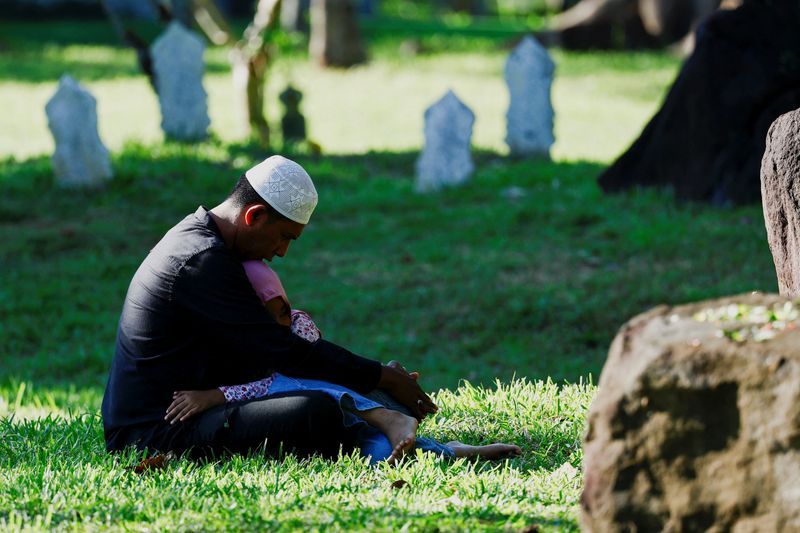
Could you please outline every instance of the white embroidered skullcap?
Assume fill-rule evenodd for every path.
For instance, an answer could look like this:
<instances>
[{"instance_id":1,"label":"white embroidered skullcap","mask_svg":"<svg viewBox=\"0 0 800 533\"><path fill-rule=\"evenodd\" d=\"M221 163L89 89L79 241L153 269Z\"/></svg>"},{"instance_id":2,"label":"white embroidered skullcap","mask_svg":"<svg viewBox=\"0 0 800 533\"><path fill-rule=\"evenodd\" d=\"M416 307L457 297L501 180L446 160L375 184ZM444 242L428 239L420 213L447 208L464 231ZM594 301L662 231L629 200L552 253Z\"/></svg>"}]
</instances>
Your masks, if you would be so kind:
<instances>
[{"instance_id":1,"label":"white embroidered skullcap","mask_svg":"<svg viewBox=\"0 0 800 533\"><path fill-rule=\"evenodd\" d=\"M318 195L310 176L300 165L282 156L274 155L246 171L245 176L256 192L277 211L291 220L303 224L307 224L318 201Z\"/></svg>"}]
</instances>

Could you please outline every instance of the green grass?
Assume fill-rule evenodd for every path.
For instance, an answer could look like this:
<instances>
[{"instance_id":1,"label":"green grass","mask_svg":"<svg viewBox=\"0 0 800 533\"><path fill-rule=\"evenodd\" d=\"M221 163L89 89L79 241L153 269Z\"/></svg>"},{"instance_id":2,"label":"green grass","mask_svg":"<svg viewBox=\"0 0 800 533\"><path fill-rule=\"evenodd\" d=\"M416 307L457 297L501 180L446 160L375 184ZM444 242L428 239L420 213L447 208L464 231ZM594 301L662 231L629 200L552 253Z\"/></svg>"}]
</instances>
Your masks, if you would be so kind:
<instances>
[{"instance_id":1,"label":"green grass","mask_svg":"<svg viewBox=\"0 0 800 533\"><path fill-rule=\"evenodd\" d=\"M224 49L209 49L206 79L214 138L191 146L161 142L156 98L135 67L133 52L115 46L113 34L100 22L0 25L0 179L0 529L253 529L464 530L577 529L583 420L594 390L588 376L597 376L616 328L633 315L661 303L678 303L751 290L775 290L775 278L759 206L721 210L695 204L675 204L668 192L649 190L604 197L595 183L596 174L636 137L675 74L678 60L661 54L554 53L558 73L553 87L557 137L553 162L514 160L505 157L503 61L518 27L460 31L454 22L441 33L421 24L393 34L378 20L367 34L372 43L370 64L346 71L324 71L308 63L299 49L287 49L273 70L268 87L269 117L277 124L275 97L289 78L302 89L310 133L327 151L322 157L295 154L315 179L322 200L311 224L285 258L274 263L294 304L312 313L326 337L365 355L386 360L395 358L422 372L422 386L435 392L442 412L422 425L421 434L476 443L504 440L523 446L523 457L501 464L445 462L427 456L392 469L368 467L355 456L336 461L246 458L200 464L180 459L161 471L138 477L124 468L136 462L134 455L108 456L103 451L98 409L113 347L116 322L129 279L146 253L170 226L201 203L210 207L224 196L240 173L267 153L240 140ZM54 187L48 153L53 148L42 109L65 69L91 88L97 99L101 134L112 151L115 178L103 191L63 191ZM414 164L422 139L422 112L450 86L475 110L476 173L466 187L426 196L413 193ZM418 37L426 53L416 57L398 55L402 40ZM524 196L510 200L502 192L512 186L523 188ZM398 491L390 485L399 478L409 483Z\"/></svg>"},{"instance_id":2,"label":"green grass","mask_svg":"<svg viewBox=\"0 0 800 533\"><path fill-rule=\"evenodd\" d=\"M583 385L557 386L552 383L530 383L522 380L488 389L463 386L454 392L442 391L435 397L442 412L424 422L419 433L443 439L458 438L480 444L499 438L525 448L525 457L495 464L444 460L428 454L409 458L396 467L372 467L354 453L333 462L319 459L244 457L225 458L212 462L174 461L164 469L137 475L130 470L140 459L133 452L112 456L104 452L101 423L95 412L73 412L63 416L0 419L0 528L14 530L26 526L35 530L59 528L185 530L342 530L387 531L405 528L416 531L519 530L537 525L544 530L577 530L577 499L580 483L580 439L585 411L591 398L591 388ZM38 412L39 399L49 394L1 388L2 396L19 398L17 411L31 415Z\"/></svg>"}]
</instances>

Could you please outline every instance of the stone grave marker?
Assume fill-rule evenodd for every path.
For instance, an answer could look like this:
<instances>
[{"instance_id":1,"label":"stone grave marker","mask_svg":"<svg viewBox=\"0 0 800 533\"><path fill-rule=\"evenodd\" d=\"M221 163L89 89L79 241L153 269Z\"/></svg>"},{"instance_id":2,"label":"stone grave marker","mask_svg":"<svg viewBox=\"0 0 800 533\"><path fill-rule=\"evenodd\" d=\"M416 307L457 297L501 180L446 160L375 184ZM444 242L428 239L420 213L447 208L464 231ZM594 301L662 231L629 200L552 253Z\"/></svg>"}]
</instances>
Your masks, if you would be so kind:
<instances>
[{"instance_id":1,"label":"stone grave marker","mask_svg":"<svg viewBox=\"0 0 800 533\"><path fill-rule=\"evenodd\" d=\"M162 120L162 128L168 138L187 141L202 139L207 136L207 130L210 123L207 110L207 96L202 84L204 69L203 56L205 45L202 39L179 23L174 21L169 24L167 29L153 44L151 48L157 91L161 108Z\"/></svg>"},{"instance_id":2,"label":"stone grave marker","mask_svg":"<svg viewBox=\"0 0 800 533\"><path fill-rule=\"evenodd\" d=\"M286 88L279 96L281 102L285 107L285 112L281 121L282 134L284 142L302 142L306 137L306 128L305 119L300 111L299 106L303 96L302 92L289 85Z\"/></svg>"},{"instance_id":3,"label":"stone grave marker","mask_svg":"<svg viewBox=\"0 0 800 533\"><path fill-rule=\"evenodd\" d=\"M526 36L511 53L506 63L504 73L510 96L510 102L507 114L507 132L506 141L513 156L532 156L549 157L549 151L554 141L553 127L554 113L550 98L551 88L555 66L547 51L532 37Z\"/></svg>"},{"instance_id":4,"label":"stone grave marker","mask_svg":"<svg viewBox=\"0 0 800 533\"><path fill-rule=\"evenodd\" d=\"M474 114L452 91L448 91L442 98L426 110L424 131L425 145L416 165L416 191L421 192L436 191L445 186L457 185L466 181L474 169L470 149L472 130L475 118Z\"/></svg>"},{"instance_id":5,"label":"stone grave marker","mask_svg":"<svg viewBox=\"0 0 800 533\"><path fill-rule=\"evenodd\" d=\"M761 165L761 186L763 210L768 239L776 270L780 294L793 298L800 298L800 205L798 205L798 194L800 190L800 108L778 117L771 125L766 140L766 146Z\"/></svg>"},{"instance_id":6,"label":"stone grave marker","mask_svg":"<svg viewBox=\"0 0 800 533\"><path fill-rule=\"evenodd\" d=\"M99 137L97 125L96 100L89 92L68 75L63 75L56 92L46 105L45 109L48 119L48 124L55 141L56 148L52 160L53 170L59 185L69 187L91 187L100 185L112 177L112 172L109 154Z\"/></svg>"}]
</instances>

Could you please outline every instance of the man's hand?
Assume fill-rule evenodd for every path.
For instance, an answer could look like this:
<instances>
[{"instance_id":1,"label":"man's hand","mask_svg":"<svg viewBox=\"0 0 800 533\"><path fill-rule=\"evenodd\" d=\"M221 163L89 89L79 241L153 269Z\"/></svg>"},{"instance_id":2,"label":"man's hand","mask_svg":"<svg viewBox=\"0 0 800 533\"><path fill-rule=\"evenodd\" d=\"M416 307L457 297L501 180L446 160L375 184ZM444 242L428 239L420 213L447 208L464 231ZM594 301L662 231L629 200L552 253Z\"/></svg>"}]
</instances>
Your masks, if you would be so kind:
<instances>
[{"instance_id":1,"label":"man's hand","mask_svg":"<svg viewBox=\"0 0 800 533\"><path fill-rule=\"evenodd\" d=\"M218 389L212 389L201 391L177 391L173 393L173 401L167 409L165 419L174 425L177 421L183 422L192 416L203 412L214 406L224 404L225 400L224 394Z\"/></svg>"},{"instance_id":2,"label":"man's hand","mask_svg":"<svg viewBox=\"0 0 800 533\"><path fill-rule=\"evenodd\" d=\"M416 381L417 381L420 375L419 372L413 371L415 372L408 372L397 360L391 360L386 366L396 369L401 371Z\"/></svg>"},{"instance_id":3,"label":"man's hand","mask_svg":"<svg viewBox=\"0 0 800 533\"><path fill-rule=\"evenodd\" d=\"M397 401L408 407L414 416L420 420L428 414L435 413L438 409L431 399L421 388L417 382L418 373L406 371L399 363L393 361L383 366L378 387L386 390L392 394Z\"/></svg>"}]
</instances>

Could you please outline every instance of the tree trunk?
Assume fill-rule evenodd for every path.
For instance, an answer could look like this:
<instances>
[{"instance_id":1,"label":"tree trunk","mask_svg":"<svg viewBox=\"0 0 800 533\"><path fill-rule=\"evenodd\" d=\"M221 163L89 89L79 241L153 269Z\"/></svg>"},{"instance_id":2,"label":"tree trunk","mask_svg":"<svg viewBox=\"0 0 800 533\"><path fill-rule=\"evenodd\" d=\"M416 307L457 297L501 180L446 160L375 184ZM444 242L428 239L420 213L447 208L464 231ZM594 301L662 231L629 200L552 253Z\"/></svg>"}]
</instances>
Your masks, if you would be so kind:
<instances>
[{"instance_id":1,"label":"tree trunk","mask_svg":"<svg viewBox=\"0 0 800 533\"><path fill-rule=\"evenodd\" d=\"M245 133L249 137L263 147L268 147L270 140L270 130L264 115L264 80L269 62L268 54L263 51L252 53L237 47L230 52L233 82L241 106Z\"/></svg>"},{"instance_id":2,"label":"tree trunk","mask_svg":"<svg viewBox=\"0 0 800 533\"><path fill-rule=\"evenodd\" d=\"M759 167L769 126L780 115L800 106L800 4L795 0L746 0L740 8L731 11L719 10L698 28L696 49L686 62L660 109L630 148L599 177L599 184L607 193L635 186L671 186L679 198L709 202L720 205L756 202L760 197Z\"/></svg>"},{"instance_id":3,"label":"tree trunk","mask_svg":"<svg viewBox=\"0 0 800 533\"><path fill-rule=\"evenodd\" d=\"M711 14L719 6L720 0L583 0L557 17L552 30L544 32L542 36L545 43L572 49L601 48L630 48L653 47L678 42L691 32L699 21Z\"/></svg>"},{"instance_id":4,"label":"tree trunk","mask_svg":"<svg viewBox=\"0 0 800 533\"><path fill-rule=\"evenodd\" d=\"M245 129L249 137L264 147L268 147L270 140L270 130L264 114L264 87L266 74L270 65L269 42L268 33L277 27L282 0L259 0L253 21L245 29L243 39L239 41L231 52L230 59L232 65L233 79L244 117Z\"/></svg>"},{"instance_id":5,"label":"tree trunk","mask_svg":"<svg viewBox=\"0 0 800 533\"><path fill-rule=\"evenodd\" d=\"M311 34L309 48L311 57L322 66L349 67L366 61L366 55L360 35L356 10L351 0L312 0L311 9Z\"/></svg>"}]
</instances>

